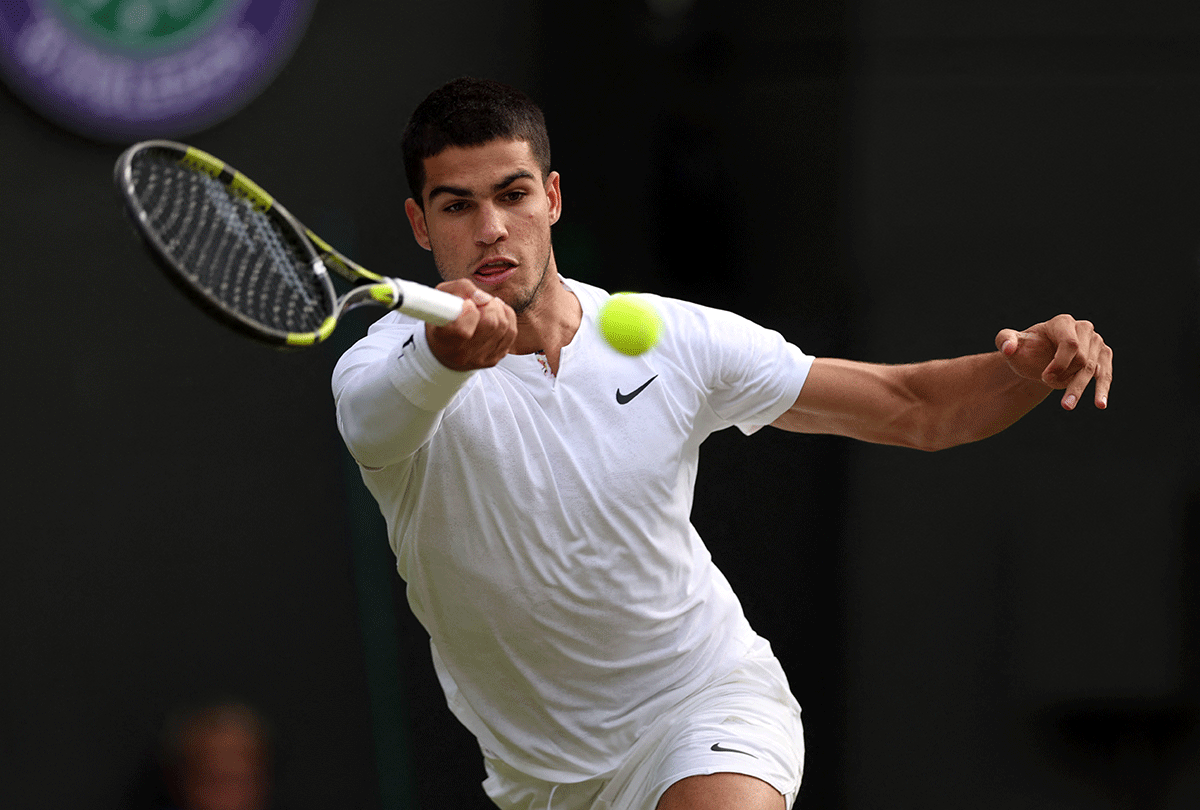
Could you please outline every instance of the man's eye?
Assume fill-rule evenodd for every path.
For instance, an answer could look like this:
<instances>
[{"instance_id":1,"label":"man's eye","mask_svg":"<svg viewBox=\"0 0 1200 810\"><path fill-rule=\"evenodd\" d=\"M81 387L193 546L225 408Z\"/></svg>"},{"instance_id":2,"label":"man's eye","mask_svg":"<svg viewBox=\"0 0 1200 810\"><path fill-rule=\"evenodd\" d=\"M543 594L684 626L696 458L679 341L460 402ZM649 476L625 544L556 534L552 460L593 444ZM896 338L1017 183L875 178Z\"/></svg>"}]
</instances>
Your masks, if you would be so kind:
<instances>
[{"instance_id":1,"label":"man's eye","mask_svg":"<svg viewBox=\"0 0 1200 810\"><path fill-rule=\"evenodd\" d=\"M526 192L519 190L514 190L506 193L503 197L505 201L514 203L519 202L526 196Z\"/></svg>"},{"instance_id":2,"label":"man's eye","mask_svg":"<svg viewBox=\"0 0 1200 810\"><path fill-rule=\"evenodd\" d=\"M461 211L465 209L467 203L459 201L457 202L451 203L443 208L444 212L453 213Z\"/></svg>"}]
</instances>

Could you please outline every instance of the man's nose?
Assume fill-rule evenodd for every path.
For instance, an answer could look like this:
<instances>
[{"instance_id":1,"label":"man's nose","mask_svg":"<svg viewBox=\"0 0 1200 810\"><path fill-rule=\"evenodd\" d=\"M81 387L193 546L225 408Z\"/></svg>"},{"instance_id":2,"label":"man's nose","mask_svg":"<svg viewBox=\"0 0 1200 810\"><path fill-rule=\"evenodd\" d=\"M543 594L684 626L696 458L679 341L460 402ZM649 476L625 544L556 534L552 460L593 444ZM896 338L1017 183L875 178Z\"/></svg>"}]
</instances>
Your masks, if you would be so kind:
<instances>
[{"instance_id":1,"label":"man's nose","mask_svg":"<svg viewBox=\"0 0 1200 810\"><path fill-rule=\"evenodd\" d=\"M477 241L481 244L492 244L503 239L507 236L507 229L503 214L497 207L490 205L485 205L480 207L477 235Z\"/></svg>"}]
</instances>

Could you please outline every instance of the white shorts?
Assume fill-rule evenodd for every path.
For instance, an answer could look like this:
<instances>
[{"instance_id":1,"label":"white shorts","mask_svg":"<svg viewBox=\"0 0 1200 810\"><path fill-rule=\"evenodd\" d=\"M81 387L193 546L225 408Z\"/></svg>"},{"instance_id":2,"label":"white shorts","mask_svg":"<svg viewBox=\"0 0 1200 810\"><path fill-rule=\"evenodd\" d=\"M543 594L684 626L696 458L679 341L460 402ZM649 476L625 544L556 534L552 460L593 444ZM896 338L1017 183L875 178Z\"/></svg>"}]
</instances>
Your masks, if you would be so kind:
<instances>
[{"instance_id":1,"label":"white shorts","mask_svg":"<svg viewBox=\"0 0 1200 810\"><path fill-rule=\"evenodd\" d=\"M667 788L686 777L724 772L744 774L766 781L784 796L789 809L794 803L802 778L804 747L800 708L790 691L785 674L765 641L761 641L737 670L695 694L653 722L639 738L620 767L603 776L576 783L555 784L527 776L485 753L486 780L482 783L486 793L501 810L653 810Z\"/></svg>"}]
</instances>

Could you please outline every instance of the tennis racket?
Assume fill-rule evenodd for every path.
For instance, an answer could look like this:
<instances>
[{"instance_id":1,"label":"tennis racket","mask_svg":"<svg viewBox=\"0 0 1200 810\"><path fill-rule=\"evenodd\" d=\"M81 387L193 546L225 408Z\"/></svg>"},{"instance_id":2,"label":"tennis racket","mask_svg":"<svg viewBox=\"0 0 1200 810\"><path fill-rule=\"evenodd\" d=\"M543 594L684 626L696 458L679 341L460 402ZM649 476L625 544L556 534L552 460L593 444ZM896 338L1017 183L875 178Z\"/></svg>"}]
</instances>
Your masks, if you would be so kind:
<instances>
[{"instance_id":1,"label":"tennis racket","mask_svg":"<svg viewBox=\"0 0 1200 810\"><path fill-rule=\"evenodd\" d=\"M302 224L252 180L211 155L178 142L155 140L134 144L120 155L113 174L135 228L165 274L209 314L247 336L280 347L308 347L322 342L332 333L341 317L358 306L371 305L395 309L439 326L455 320L462 311L463 299L421 284L376 275L343 256ZM328 269L358 285L338 298Z\"/></svg>"}]
</instances>

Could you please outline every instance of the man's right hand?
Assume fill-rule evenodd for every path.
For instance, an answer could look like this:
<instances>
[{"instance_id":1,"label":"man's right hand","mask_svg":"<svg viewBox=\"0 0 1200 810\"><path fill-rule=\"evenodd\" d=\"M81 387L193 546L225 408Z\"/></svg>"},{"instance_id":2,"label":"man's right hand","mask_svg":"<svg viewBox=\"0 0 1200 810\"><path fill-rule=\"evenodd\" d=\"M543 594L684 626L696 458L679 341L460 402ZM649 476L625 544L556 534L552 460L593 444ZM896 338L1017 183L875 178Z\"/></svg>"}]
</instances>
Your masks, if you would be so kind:
<instances>
[{"instance_id":1,"label":"man's right hand","mask_svg":"<svg viewBox=\"0 0 1200 810\"><path fill-rule=\"evenodd\" d=\"M465 300L463 312L455 321L440 327L426 324L427 341L434 355L441 364L452 370L465 371L495 366L507 353L517 336L516 314L504 301L480 289L470 279L457 279L437 285L437 289L459 296Z\"/></svg>"}]
</instances>

